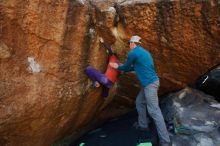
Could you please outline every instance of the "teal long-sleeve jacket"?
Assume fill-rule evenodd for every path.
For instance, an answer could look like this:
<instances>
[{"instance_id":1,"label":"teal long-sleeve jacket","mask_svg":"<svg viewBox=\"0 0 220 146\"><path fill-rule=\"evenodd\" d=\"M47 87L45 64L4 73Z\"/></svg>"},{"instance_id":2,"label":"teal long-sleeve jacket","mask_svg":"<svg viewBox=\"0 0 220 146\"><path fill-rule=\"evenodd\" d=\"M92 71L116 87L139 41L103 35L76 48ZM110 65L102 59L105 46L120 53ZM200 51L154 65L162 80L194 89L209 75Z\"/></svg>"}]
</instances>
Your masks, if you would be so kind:
<instances>
[{"instance_id":1,"label":"teal long-sleeve jacket","mask_svg":"<svg viewBox=\"0 0 220 146\"><path fill-rule=\"evenodd\" d=\"M146 50L140 46L138 46L136 47L128 53L128 56L126 62L122 65L119 66L118 69L126 72L134 70L137 75L137 77L141 84L141 86L145 87L150 84L154 82L155 81L159 80L159 79L155 70L153 59L150 53Z\"/></svg>"}]
</instances>

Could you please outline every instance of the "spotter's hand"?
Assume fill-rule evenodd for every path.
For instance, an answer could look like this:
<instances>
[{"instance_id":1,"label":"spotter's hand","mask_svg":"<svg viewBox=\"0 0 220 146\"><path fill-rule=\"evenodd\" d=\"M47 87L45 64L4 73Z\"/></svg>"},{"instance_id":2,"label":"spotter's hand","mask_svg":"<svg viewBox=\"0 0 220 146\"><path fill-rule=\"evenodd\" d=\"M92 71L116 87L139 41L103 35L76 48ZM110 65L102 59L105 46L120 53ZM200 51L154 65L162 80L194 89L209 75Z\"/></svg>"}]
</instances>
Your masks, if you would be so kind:
<instances>
[{"instance_id":1,"label":"spotter's hand","mask_svg":"<svg viewBox=\"0 0 220 146\"><path fill-rule=\"evenodd\" d=\"M116 63L109 63L109 64L112 68L116 69L120 66Z\"/></svg>"}]
</instances>

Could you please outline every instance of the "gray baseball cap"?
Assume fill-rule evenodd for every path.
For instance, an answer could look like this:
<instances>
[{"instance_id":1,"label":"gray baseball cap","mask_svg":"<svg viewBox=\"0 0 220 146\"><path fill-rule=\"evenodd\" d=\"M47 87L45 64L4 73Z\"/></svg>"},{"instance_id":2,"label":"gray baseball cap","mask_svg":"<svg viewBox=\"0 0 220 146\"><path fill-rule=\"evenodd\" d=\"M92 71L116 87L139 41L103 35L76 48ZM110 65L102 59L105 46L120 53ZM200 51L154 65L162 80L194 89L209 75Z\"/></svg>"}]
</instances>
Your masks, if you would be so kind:
<instances>
[{"instance_id":1,"label":"gray baseball cap","mask_svg":"<svg viewBox=\"0 0 220 146\"><path fill-rule=\"evenodd\" d=\"M131 37L129 42L131 42L142 43L140 41L141 39L142 38L137 35L135 35Z\"/></svg>"}]
</instances>

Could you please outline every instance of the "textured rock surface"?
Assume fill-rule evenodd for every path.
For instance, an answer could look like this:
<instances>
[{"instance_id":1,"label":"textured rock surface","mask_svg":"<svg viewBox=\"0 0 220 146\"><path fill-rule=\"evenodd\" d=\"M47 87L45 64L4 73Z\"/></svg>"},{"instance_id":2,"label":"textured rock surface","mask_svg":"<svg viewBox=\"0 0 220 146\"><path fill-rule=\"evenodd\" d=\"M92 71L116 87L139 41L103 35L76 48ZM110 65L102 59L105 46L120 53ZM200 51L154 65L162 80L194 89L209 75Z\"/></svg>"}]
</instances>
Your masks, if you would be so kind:
<instances>
[{"instance_id":1,"label":"textured rock surface","mask_svg":"<svg viewBox=\"0 0 220 146\"><path fill-rule=\"evenodd\" d=\"M104 101L100 95L101 89L93 90L88 89L89 81L84 73L84 69L87 65L91 65L103 71L105 70L106 57L105 50L99 47L98 39L101 35L108 43L112 44L123 62L128 51L127 42L130 36L134 34L140 35L143 39L143 46L149 49L155 59L155 63L158 73L161 78L161 93L167 92L181 88L187 84L192 83L197 77L219 61L220 56L219 41L220 22L219 9L219 5L216 1L202 2L186 2L178 1L166 2L144 1L133 1L119 2L113 9L114 1L92 1L90 2L85 0L73 1L31 0L33 1L11 0L0 0L0 81L0 143L3 145L26 145L39 146L49 145L55 140L70 132L76 137L94 125L106 119L123 113L132 108L138 85L134 75L124 75L120 77L119 81L112 90L109 99Z\"/></svg>"},{"instance_id":2,"label":"textured rock surface","mask_svg":"<svg viewBox=\"0 0 220 146\"><path fill-rule=\"evenodd\" d=\"M194 89L186 88L176 93L169 94L167 98L163 100L162 104L162 108L164 116L166 121L168 121L169 125L174 124L175 130L172 131L176 134L172 134L173 145L177 145L180 146L184 145L191 146L199 145L204 146L210 146L219 145L220 141L219 137L220 135L219 131L220 123L219 119L220 117L220 105L214 98L199 91Z\"/></svg>"},{"instance_id":3,"label":"textured rock surface","mask_svg":"<svg viewBox=\"0 0 220 146\"><path fill-rule=\"evenodd\" d=\"M2 42L0 42L0 58L3 59L9 58L11 56L10 49Z\"/></svg>"}]
</instances>

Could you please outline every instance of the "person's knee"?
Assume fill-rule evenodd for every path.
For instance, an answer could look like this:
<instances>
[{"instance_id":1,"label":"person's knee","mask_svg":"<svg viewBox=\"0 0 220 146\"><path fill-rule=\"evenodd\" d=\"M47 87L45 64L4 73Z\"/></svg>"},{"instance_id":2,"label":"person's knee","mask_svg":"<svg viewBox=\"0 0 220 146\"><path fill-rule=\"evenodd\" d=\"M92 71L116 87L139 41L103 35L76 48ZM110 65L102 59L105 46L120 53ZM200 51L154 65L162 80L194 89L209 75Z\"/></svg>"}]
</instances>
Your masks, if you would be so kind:
<instances>
[{"instance_id":1,"label":"person's knee","mask_svg":"<svg viewBox=\"0 0 220 146\"><path fill-rule=\"evenodd\" d=\"M136 107L137 111L147 110L146 109L146 104L142 102L138 101L136 101Z\"/></svg>"},{"instance_id":2,"label":"person's knee","mask_svg":"<svg viewBox=\"0 0 220 146\"><path fill-rule=\"evenodd\" d=\"M149 115L153 118L154 117L156 117L159 113L160 112L159 107L155 106L157 107L149 108L150 107L147 108L148 110Z\"/></svg>"},{"instance_id":3,"label":"person's knee","mask_svg":"<svg viewBox=\"0 0 220 146\"><path fill-rule=\"evenodd\" d=\"M136 101L135 103L137 110L140 110L141 109L141 105L139 101Z\"/></svg>"},{"instance_id":4,"label":"person's knee","mask_svg":"<svg viewBox=\"0 0 220 146\"><path fill-rule=\"evenodd\" d=\"M108 79L105 77L101 77L101 78L100 82L104 85L106 85L108 83Z\"/></svg>"},{"instance_id":5,"label":"person's knee","mask_svg":"<svg viewBox=\"0 0 220 146\"><path fill-rule=\"evenodd\" d=\"M93 68L91 66L87 66L85 70L86 74L87 73Z\"/></svg>"},{"instance_id":6,"label":"person's knee","mask_svg":"<svg viewBox=\"0 0 220 146\"><path fill-rule=\"evenodd\" d=\"M138 112L142 110L141 109L140 106L136 104L136 109Z\"/></svg>"}]
</instances>

